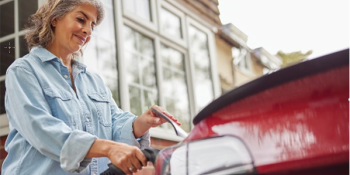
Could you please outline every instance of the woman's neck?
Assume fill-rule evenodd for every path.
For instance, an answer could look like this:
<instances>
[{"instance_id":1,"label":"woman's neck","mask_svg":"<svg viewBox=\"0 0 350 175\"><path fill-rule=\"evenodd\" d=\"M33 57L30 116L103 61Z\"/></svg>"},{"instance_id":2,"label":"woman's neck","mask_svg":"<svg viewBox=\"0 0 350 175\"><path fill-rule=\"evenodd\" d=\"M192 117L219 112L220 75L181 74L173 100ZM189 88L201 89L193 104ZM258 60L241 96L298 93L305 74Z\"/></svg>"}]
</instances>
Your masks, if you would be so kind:
<instances>
[{"instance_id":1,"label":"woman's neck","mask_svg":"<svg viewBox=\"0 0 350 175\"><path fill-rule=\"evenodd\" d=\"M48 46L47 45L46 49L56 56L61 60L64 65L70 69L72 61L72 54L70 53L65 52L63 49L59 49L58 47L55 47L52 45Z\"/></svg>"}]
</instances>

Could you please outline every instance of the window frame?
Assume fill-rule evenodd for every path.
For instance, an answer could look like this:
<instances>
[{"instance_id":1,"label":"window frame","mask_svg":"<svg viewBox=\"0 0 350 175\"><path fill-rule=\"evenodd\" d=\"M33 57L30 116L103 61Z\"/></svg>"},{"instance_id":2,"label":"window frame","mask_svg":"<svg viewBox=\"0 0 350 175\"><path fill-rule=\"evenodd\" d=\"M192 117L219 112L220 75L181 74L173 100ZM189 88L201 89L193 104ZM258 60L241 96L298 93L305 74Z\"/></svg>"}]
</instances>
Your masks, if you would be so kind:
<instances>
[{"instance_id":1,"label":"window frame","mask_svg":"<svg viewBox=\"0 0 350 175\"><path fill-rule=\"evenodd\" d=\"M159 77L159 92L160 104L161 106L165 106L165 96L163 90L163 80L163 67L161 58L160 54L161 50L161 46L162 44L175 50L183 54L184 62L185 79L187 87L188 98L189 102L189 109L190 121L192 121L194 115L193 110L194 105L193 104L194 100L191 96L191 89L193 89L191 76L190 69L189 56L187 51L186 48L179 47L179 46L174 43L170 42L167 41L169 40L162 39L164 40L161 39L158 46L159 50L158 55L159 53L159 57L158 60L159 60L157 68L158 68L157 72L159 72L158 79ZM169 130L173 130L173 128L168 125L164 125L161 127ZM190 129L194 128L192 123L190 123L190 124Z\"/></svg>"},{"instance_id":2,"label":"window frame","mask_svg":"<svg viewBox=\"0 0 350 175\"><path fill-rule=\"evenodd\" d=\"M216 57L215 36L210 30L200 23L192 18L187 16L186 18L187 28L187 35L188 41L187 39L188 51L190 56L189 61L190 61L191 73L191 78L192 84L195 79L194 75L195 77L194 70L195 72L194 58L191 57L191 46L188 32L191 25L201 31L207 35L208 48L209 56L210 71L210 75L212 79L213 96L213 100L217 98L221 95L221 90L218 72L217 68ZM194 91L195 89L195 85L193 84L192 90L191 94L193 95L194 102L193 100L194 105L194 109L193 113L197 114L201 109L198 109L198 106L196 100L196 95Z\"/></svg>"},{"instance_id":3,"label":"window frame","mask_svg":"<svg viewBox=\"0 0 350 175\"><path fill-rule=\"evenodd\" d=\"M191 92L193 88L192 84L191 73L189 63L188 48L184 47L183 45L179 45L176 41L171 41L160 34L149 30L145 30L142 25L131 20L127 18L123 18L119 24L121 27L125 25L126 26L153 40L155 51L156 77L158 94L159 104L160 106L164 106L164 97L162 88L163 86L162 81L163 77L162 72L162 63L160 54L161 44L163 44L176 50L183 54L184 56L186 76L186 81L188 89L190 118L190 121L192 121L194 112L193 105L193 100L191 96ZM127 81L124 75L126 75L127 71L124 65L119 68L120 72L120 80L125 83L120 83L122 91L120 97L122 102L122 106L124 111L130 111L129 93L129 89ZM120 39L116 42L120 42L119 46L120 48L118 57L118 61L119 65L122 65L123 60L125 52L125 48L122 45L123 41L124 40ZM172 128L165 124L158 128L151 128L151 134L158 130L161 130L175 134ZM175 139L176 142L180 138L174 137L170 137L159 137L163 139L168 139L172 138L171 140ZM119 28L118 36L119 35L121 39L123 35L123 30ZM191 129L193 128L193 124L191 122ZM156 136L160 136L158 133ZM183 34L186 35L186 33Z\"/></svg>"},{"instance_id":4,"label":"window frame","mask_svg":"<svg viewBox=\"0 0 350 175\"><path fill-rule=\"evenodd\" d=\"M158 19L157 12L158 10L156 4L158 0L149 0L150 8L150 13L151 21L148 21L139 16L132 12L128 10L125 1L129 1L127 0L122 0L121 5L122 5L122 9L121 7L123 17L124 17L137 23L141 25L146 28L155 32L158 32Z\"/></svg>"},{"instance_id":5,"label":"window frame","mask_svg":"<svg viewBox=\"0 0 350 175\"><path fill-rule=\"evenodd\" d=\"M238 70L245 74L249 75L250 76L254 76L253 70L252 59L251 51L248 49L242 46L238 47L240 48L234 47L232 49L234 48L238 50L239 50L240 55L243 51L243 50L246 51L245 55L241 59L236 62L237 61L233 61L233 66L238 68ZM232 54L233 59L234 60L239 58L235 58L233 56ZM245 64L248 66L246 67L243 65L241 64Z\"/></svg>"},{"instance_id":6,"label":"window frame","mask_svg":"<svg viewBox=\"0 0 350 175\"><path fill-rule=\"evenodd\" d=\"M20 30L19 21L19 0L2 0L4 1L0 1L0 6L6 3L13 2L14 2L14 33L1 37L0 38L0 43L13 39L15 40L14 46L14 50L15 58L13 59L18 59L20 55L20 46L19 41L20 43L20 37L24 36L28 31L29 30L22 29L24 30ZM6 113L2 113L1 115L0 113L0 136L4 136L8 134L9 132L9 122ZM46 1L44 0L36 0L38 5L38 8ZM5 81L6 75L0 75L0 82L1 82Z\"/></svg>"},{"instance_id":7,"label":"window frame","mask_svg":"<svg viewBox=\"0 0 350 175\"><path fill-rule=\"evenodd\" d=\"M186 48L187 46L187 40L186 29L185 14L167 2L165 1L156 1L158 2L158 6L157 8L159 12L160 15L162 7L165 10L169 11L169 12L174 14L175 16L179 17L180 21L181 28L180 29L182 34L182 38L176 38L166 32L162 31L161 28L161 22L159 17L159 22L158 29L161 36L173 42Z\"/></svg>"}]
</instances>

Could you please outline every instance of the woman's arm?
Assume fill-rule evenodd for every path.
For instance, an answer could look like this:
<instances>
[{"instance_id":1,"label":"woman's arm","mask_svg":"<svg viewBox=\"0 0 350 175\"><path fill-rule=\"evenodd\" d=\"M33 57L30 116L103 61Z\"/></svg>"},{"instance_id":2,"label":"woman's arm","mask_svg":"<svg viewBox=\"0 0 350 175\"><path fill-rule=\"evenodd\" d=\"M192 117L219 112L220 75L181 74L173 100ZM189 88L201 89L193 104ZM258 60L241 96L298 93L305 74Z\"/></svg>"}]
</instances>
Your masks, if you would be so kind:
<instances>
[{"instance_id":1,"label":"woman's arm","mask_svg":"<svg viewBox=\"0 0 350 175\"><path fill-rule=\"evenodd\" d=\"M142 153L140 149L135 146L131 146L126 144L102 139L96 139L94 143L92 145L86 156L87 158L100 157L108 157L112 163L122 170L126 173L129 174L134 173L143 168L141 167L147 165L147 160L143 153ZM131 171L129 167L134 167Z\"/></svg>"}]
</instances>

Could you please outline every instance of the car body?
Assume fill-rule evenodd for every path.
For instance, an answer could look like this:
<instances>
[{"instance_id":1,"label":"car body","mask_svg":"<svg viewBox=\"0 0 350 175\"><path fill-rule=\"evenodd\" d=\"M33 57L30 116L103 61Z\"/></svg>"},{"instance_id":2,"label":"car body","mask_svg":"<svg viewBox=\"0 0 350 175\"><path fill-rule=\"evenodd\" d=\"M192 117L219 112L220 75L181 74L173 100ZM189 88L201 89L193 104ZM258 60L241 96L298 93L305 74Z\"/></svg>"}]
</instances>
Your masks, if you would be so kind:
<instances>
[{"instance_id":1,"label":"car body","mask_svg":"<svg viewBox=\"0 0 350 175\"><path fill-rule=\"evenodd\" d=\"M299 63L258 78L223 95L204 108L193 120L194 128L184 140L176 145L162 150L158 155L156 162L156 174L274 174L318 174L349 174L349 48L341 51Z\"/></svg>"}]
</instances>

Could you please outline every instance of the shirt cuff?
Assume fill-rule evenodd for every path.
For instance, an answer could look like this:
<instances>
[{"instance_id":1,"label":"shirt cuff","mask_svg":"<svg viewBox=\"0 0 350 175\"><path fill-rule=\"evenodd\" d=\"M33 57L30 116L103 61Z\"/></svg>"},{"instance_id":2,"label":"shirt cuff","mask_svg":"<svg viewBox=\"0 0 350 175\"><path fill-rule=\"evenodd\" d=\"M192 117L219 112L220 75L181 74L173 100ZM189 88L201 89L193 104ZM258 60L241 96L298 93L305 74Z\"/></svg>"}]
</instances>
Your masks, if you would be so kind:
<instances>
[{"instance_id":1,"label":"shirt cuff","mask_svg":"<svg viewBox=\"0 0 350 175\"><path fill-rule=\"evenodd\" d=\"M84 158L90 149L92 145L97 138L97 137L86 132L79 130L73 130L72 132L67 139L63 146L61 151L60 158L61 168L69 172L74 173L78 173L84 170L88 165L91 161L92 159L88 158Z\"/></svg>"},{"instance_id":2,"label":"shirt cuff","mask_svg":"<svg viewBox=\"0 0 350 175\"><path fill-rule=\"evenodd\" d=\"M150 133L148 129L147 132L143 135L141 136L139 140L140 148L142 149L149 148L150 146Z\"/></svg>"}]
</instances>

